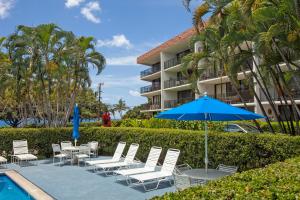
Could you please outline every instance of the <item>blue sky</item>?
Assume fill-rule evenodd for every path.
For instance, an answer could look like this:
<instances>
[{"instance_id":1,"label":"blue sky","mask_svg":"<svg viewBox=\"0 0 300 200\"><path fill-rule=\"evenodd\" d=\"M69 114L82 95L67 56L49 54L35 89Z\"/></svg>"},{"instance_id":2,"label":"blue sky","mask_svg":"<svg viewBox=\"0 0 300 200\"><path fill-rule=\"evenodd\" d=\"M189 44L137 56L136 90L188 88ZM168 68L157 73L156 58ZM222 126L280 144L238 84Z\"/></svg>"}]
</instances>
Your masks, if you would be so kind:
<instances>
[{"instance_id":1,"label":"blue sky","mask_svg":"<svg viewBox=\"0 0 300 200\"><path fill-rule=\"evenodd\" d=\"M44 23L55 23L65 30L72 31L77 35L89 36L93 36L97 42L97 50L103 54L107 60L107 64L105 70L98 76L95 75L95 70L91 69L90 73L92 80L92 87L95 89L99 82L104 82L102 98L104 102L111 104L117 103L118 99L123 98L129 106L134 106L146 102L146 98L138 96L140 87L150 84L139 80L139 73L148 67L136 64L136 57L165 41L191 27L192 17L184 8L181 0L0 0L0 36L6 36L13 32L18 24L34 26ZM194 0L194 4L198 4L199 0Z\"/></svg>"}]
</instances>

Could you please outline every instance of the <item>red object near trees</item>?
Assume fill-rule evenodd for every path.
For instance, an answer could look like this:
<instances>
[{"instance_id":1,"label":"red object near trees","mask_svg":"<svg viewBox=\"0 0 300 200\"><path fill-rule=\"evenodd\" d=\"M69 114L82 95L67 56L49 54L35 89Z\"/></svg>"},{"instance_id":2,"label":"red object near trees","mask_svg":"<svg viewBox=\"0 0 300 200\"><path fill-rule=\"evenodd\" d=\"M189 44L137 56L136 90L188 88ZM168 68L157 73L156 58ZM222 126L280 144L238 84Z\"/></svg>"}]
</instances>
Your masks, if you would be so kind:
<instances>
[{"instance_id":1,"label":"red object near trees","mask_svg":"<svg viewBox=\"0 0 300 200\"><path fill-rule=\"evenodd\" d=\"M111 127L111 122L110 113L108 112L106 112L102 114L102 123L104 127Z\"/></svg>"}]
</instances>

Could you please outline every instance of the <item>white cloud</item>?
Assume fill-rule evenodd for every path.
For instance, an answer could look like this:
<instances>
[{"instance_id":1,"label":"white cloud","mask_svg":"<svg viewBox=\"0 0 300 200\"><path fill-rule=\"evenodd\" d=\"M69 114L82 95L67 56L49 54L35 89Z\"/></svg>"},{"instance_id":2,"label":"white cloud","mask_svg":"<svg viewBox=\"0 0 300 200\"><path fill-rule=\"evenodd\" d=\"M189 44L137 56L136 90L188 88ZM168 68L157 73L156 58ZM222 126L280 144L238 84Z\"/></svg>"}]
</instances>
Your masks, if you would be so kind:
<instances>
[{"instance_id":1,"label":"white cloud","mask_svg":"<svg viewBox=\"0 0 300 200\"><path fill-rule=\"evenodd\" d=\"M95 23L99 23L101 22L100 18L95 15L94 13L97 11L101 11L100 5L99 2L95 1L94 2L90 2L85 5L81 10L81 14L88 20Z\"/></svg>"},{"instance_id":2,"label":"white cloud","mask_svg":"<svg viewBox=\"0 0 300 200\"><path fill-rule=\"evenodd\" d=\"M68 8L77 7L78 6L86 0L65 0L65 6Z\"/></svg>"},{"instance_id":3,"label":"white cloud","mask_svg":"<svg viewBox=\"0 0 300 200\"><path fill-rule=\"evenodd\" d=\"M129 90L129 94L134 97L140 97L140 93L137 91L133 90Z\"/></svg>"},{"instance_id":4,"label":"white cloud","mask_svg":"<svg viewBox=\"0 0 300 200\"><path fill-rule=\"evenodd\" d=\"M9 17L9 11L13 8L15 1L13 0L0 0L0 19L3 19L7 17L8 15Z\"/></svg>"},{"instance_id":5,"label":"white cloud","mask_svg":"<svg viewBox=\"0 0 300 200\"><path fill-rule=\"evenodd\" d=\"M107 65L121 65L119 66L124 65L137 65L136 61L137 57L138 56L127 56L123 57L114 57L108 58L106 59Z\"/></svg>"},{"instance_id":6,"label":"white cloud","mask_svg":"<svg viewBox=\"0 0 300 200\"><path fill-rule=\"evenodd\" d=\"M128 49L133 47L133 46L130 42L126 37L124 34L120 34L118 35L114 35L112 39L110 40L98 40L97 42L97 46L100 47L124 47Z\"/></svg>"}]
</instances>

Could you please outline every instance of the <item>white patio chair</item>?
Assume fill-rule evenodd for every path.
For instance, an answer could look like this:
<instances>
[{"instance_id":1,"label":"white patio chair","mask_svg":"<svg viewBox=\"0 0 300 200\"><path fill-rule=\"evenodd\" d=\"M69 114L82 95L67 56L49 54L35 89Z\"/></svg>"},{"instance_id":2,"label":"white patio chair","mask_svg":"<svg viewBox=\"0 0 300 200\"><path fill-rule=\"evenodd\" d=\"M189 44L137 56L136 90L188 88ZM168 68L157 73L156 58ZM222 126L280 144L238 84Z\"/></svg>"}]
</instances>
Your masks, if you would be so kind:
<instances>
[{"instance_id":1,"label":"white patio chair","mask_svg":"<svg viewBox=\"0 0 300 200\"><path fill-rule=\"evenodd\" d=\"M219 164L217 168L217 170L224 172L226 172L232 174L236 173L238 169L238 167L236 166L230 166L222 164Z\"/></svg>"},{"instance_id":2,"label":"white patio chair","mask_svg":"<svg viewBox=\"0 0 300 200\"><path fill-rule=\"evenodd\" d=\"M124 176L126 179L126 181L129 185L128 178L129 176L135 174L137 174L149 172L154 172L162 150L162 148L160 147L153 146L150 151L146 162L144 166L144 167L139 168L125 169L117 170L113 172L116 174L118 174Z\"/></svg>"},{"instance_id":3,"label":"white patio chair","mask_svg":"<svg viewBox=\"0 0 300 200\"><path fill-rule=\"evenodd\" d=\"M53 165L55 161L55 158L58 158L59 160L60 166L62 162L62 161L67 159L68 155L62 152L59 144L52 144L53 156Z\"/></svg>"},{"instance_id":4,"label":"white patio chair","mask_svg":"<svg viewBox=\"0 0 300 200\"><path fill-rule=\"evenodd\" d=\"M98 142L96 141L92 141L87 144L90 146L90 156L97 157L98 155Z\"/></svg>"},{"instance_id":5,"label":"white patio chair","mask_svg":"<svg viewBox=\"0 0 300 200\"><path fill-rule=\"evenodd\" d=\"M183 190L192 186L192 181L190 177L186 175L177 173L175 173L174 176L174 183L176 190L180 191Z\"/></svg>"},{"instance_id":6,"label":"white patio chair","mask_svg":"<svg viewBox=\"0 0 300 200\"><path fill-rule=\"evenodd\" d=\"M78 167L81 160L82 161L85 163L86 166L86 164L85 160L87 159L90 159L90 151L91 153L90 145L86 144L81 144L79 147L79 153L74 156L77 158L78 162Z\"/></svg>"},{"instance_id":7,"label":"white patio chair","mask_svg":"<svg viewBox=\"0 0 300 200\"><path fill-rule=\"evenodd\" d=\"M66 147L67 148L72 147L73 146L71 141L62 141L61 144L61 150L64 151Z\"/></svg>"},{"instance_id":8,"label":"white patio chair","mask_svg":"<svg viewBox=\"0 0 300 200\"><path fill-rule=\"evenodd\" d=\"M16 160L18 163L20 165L22 161L28 162L31 161L37 160L37 157L32 154L29 153L27 140L14 140L13 143L13 149L12 162L14 162Z\"/></svg>"},{"instance_id":9,"label":"white patio chair","mask_svg":"<svg viewBox=\"0 0 300 200\"><path fill-rule=\"evenodd\" d=\"M180 152L180 150L176 149L169 149L167 152L164 162L160 171L158 171L128 176L130 178L138 181L137 182L132 184L135 185L143 185L145 191L149 191L157 189L160 183L160 182L168 180L171 186L171 181L173 176L173 172L175 168ZM155 187L153 188L147 188L145 183L149 181L156 181L157 183Z\"/></svg>"},{"instance_id":10,"label":"white patio chair","mask_svg":"<svg viewBox=\"0 0 300 200\"><path fill-rule=\"evenodd\" d=\"M123 152L125 148L126 144L126 142L119 142L117 147L112 158L106 159L96 160L86 161L86 164L93 166L97 164L102 164L115 162L119 162L121 160Z\"/></svg>"},{"instance_id":11,"label":"white patio chair","mask_svg":"<svg viewBox=\"0 0 300 200\"><path fill-rule=\"evenodd\" d=\"M178 191L186 189L186 188L198 185L202 185L206 184L206 181L201 179L196 179L192 178L187 175L184 174L185 171L192 170L192 168L190 165L186 164L176 165L176 173L174 173L174 184L177 191L178 189Z\"/></svg>"},{"instance_id":12,"label":"white patio chair","mask_svg":"<svg viewBox=\"0 0 300 200\"><path fill-rule=\"evenodd\" d=\"M0 157L0 165L5 165L6 168L7 163L7 159L5 157L1 156Z\"/></svg>"},{"instance_id":13,"label":"white patio chair","mask_svg":"<svg viewBox=\"0 0 300 200\"><path fill-rule=\"evenodd\" d=\"M116 162L112 163L100 164L96 164L95 167L97 169L103 169L107 176L110 169L114 169L127 168L133 165L141 164L141 162L135 160L135 156L139 147L139 144L133 143L130 146L125 158L124 161Z\"/></svg>"}]
</instances>

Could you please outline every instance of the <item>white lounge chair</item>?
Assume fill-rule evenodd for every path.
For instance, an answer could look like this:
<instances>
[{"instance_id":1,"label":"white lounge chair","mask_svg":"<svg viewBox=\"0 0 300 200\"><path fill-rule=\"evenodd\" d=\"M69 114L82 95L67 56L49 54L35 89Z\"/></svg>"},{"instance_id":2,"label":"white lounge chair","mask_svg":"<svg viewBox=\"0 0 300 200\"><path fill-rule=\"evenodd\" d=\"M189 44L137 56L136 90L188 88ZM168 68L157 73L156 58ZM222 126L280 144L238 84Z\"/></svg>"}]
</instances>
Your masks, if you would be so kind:
<instances>
[{"instance_id":1,"label":"white lounge chair","mask_svg":"<svg viewBox=\"0 0 300 200\"><path fill-rule=\"evenodd\" d=\"M135 156L139 147L139 144L134 143L132 144L131 144L129 148L125 158L124 161L116 162L112 163L100 164L96 164L95 167L97 169L103 169L107 176L110 169L112 169L127 168L133 165L141 164L141 162L133 160L135 159Z\"/></svg>"},{"instance_id":2,"label":"white lounge chair","mask_svg":"<svg viewBox=\"0 0 300 200\"><path fill-rule=\"evenodd\" d=\"M66 159L68 156L68 155L62 152L59 144L52 144L53 156L53 165L55 161L55 158L58 158L59 160L60 166L62 162L62 161Z\"/></svg>"},{"instance_id":3,"label":"white lounge chair","mask_svg":"<svg viewBox=\"0 0 300 200\"><path fill-rule=\"evenodd\" d=\"M116 174L121 175L125 177L126 179L126 181L129 185L128 178L129 176L135 174L139 174L149 172L154 172L162 150L162 148L160 147L153 146L150 151L146 162L144 166L144 167L139 168L125 169L117 170L113 172Z\"/></svg>"},{"instance_id":4,"label":"white lounge chair","mask_svg":"<svg viewBox=\"0 0 300 200\"><path fill-rule=\"evenodd\" d=\"M177 161L180 153L180 150L174 149L169 149L167 152L164 162L160 171L153 172L140 174L128 176L130 178L138 181L132 184L135 185L143 185L143 186L146 192L147 191L156 190L161 182L167 180L168 180L170 184L173 176L173 172L176 166ZM145 183L149 182L153 182L153 181L157 182L156 186L153 188L147 188L145 184Z\"/></svg>"},{"instance_id":5,"label":"white lounge chair","mask_svg":"<svg viewBox=\"0 0 300 200\"><path fill-rule=\"evenodd\" d=\"M6 167L7 163L7 159L1 156L0 157L0 165L5 165Z\"/></svg>"},{"instance_id":6,"label":"white lounge chair","mask_svg":"<svg viewBox=\"0 0 300 200\"><path fill-rule=\"evenodd\" d=\"M13 151L12 160L14 163L15 159L20 165L22 161L30 162L29 161L37 160L37 157L29 153L27 140L14 140L13 143Z\"/></svg>"},{"instance_id":7,"label":"white lounge chair","mask_svg":"<svg viewBox=\"0 0 300 200\"><path fill-rule=\"evenodd\" d=\"M94 166L94 165L99 164L111 163L115 162L119 162L121 160L123 152L125 148L126 144L126 142L119 142L117 147L112 158L107 159L95 160L87 161L85 162L86 164Z\"/></svg>"}]
</instances>

